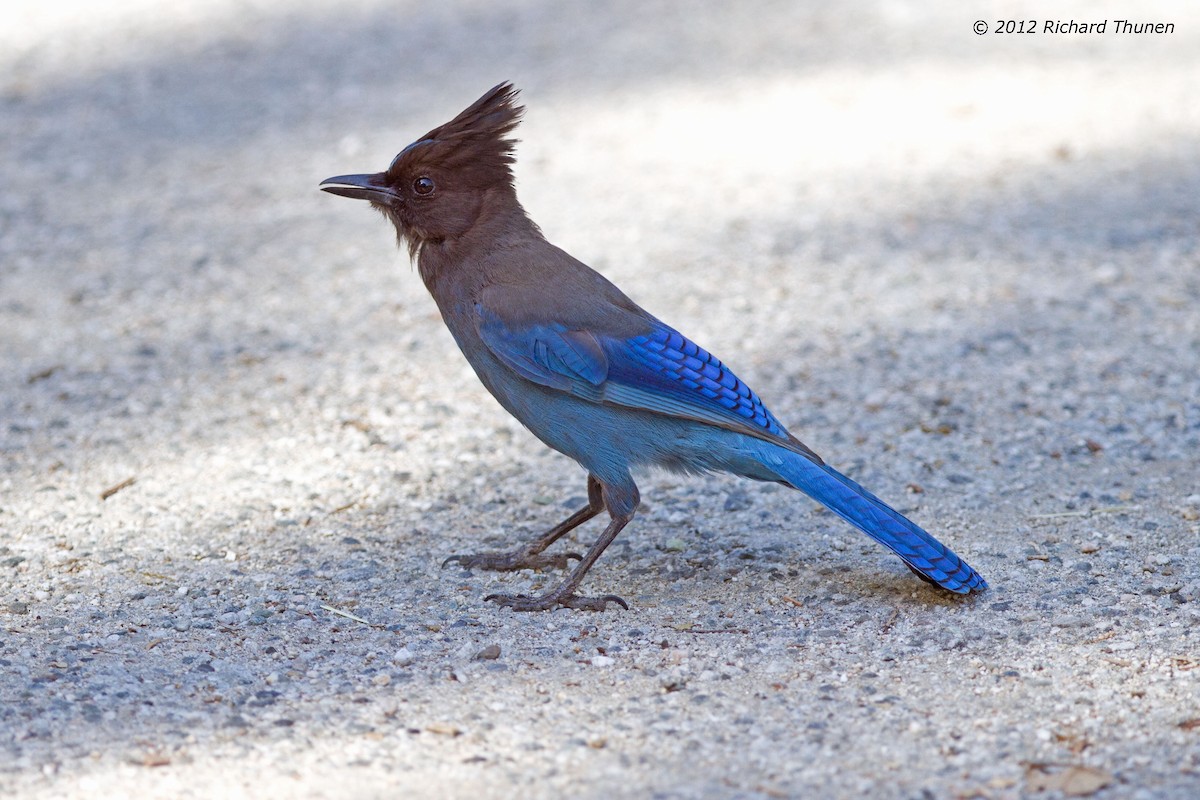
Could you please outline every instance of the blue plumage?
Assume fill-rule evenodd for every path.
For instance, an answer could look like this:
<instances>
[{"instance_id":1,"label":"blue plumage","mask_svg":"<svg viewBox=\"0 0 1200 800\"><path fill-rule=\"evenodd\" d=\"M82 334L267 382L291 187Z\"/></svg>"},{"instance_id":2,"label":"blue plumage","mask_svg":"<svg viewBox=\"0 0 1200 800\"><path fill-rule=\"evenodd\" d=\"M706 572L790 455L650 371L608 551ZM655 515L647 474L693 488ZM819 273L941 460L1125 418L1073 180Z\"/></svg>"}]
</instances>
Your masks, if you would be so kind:
<instances>
[{"instance_id":1,"label":"blue plumage","mask_svg":"<svg viewBox=\"0 0 1200 800\"><path fill-rule=\"evenodd\" d=\"M495 312L477 303L478 335L496 358L522 376L546 387L563 390L586 399L686 417L741 429L746 426L785 442L789 435L752 390L714 356L656 319L650 333L626 338L598 335L593 330L573 329L564 324L509 325Z\"/></svg>"},{"instance_id":2,"label":"blue plumage","mask_svg":"<svg viewBox=\"0 0 1200 800\"><path fill-rule=\"evenodd\" d=\"M802 491L894 552L917 574L926 580L952 592L964 594L987 587L986 581L953 551L854 481L827 465L818 465L806 459L787 458L778 470L789 485Z\"/></svg>"},{"instance_id":3,"label":"blue plumage","mask_svg":"<svg viewBox=\"0 0 1200 800\"><path fill-rule=\"evenodd\" d=\"M775 480L804 492L897 554L914 572L930 582L959 594L987 587L982 577L947 547L858 484L827 465L807 449L790 449L795 441L751 389L717 358L665 324L653 319L648 333L623 338L609 337L561 324L538 324L515 328L481 305L477 307L481 337L494 356L527 379L596 404L592 417L606 404L717 425L734 433L762 440L762 444L742 442L732 448L721 438L706 437L703 456L679 447L668 458L657 457L652 447L636 447L636 437L627 437L625 470L632 464L650 464L695 471L722 470L762 480ZM542 420L527 424L553 447L568 452L572 449ZM753 467L745 467L747 448L754 454ZM588 457L576 455L586 466Z\"/></svg>"},{"instance_id":4,"label":"blue plumage","mask_svg":"<svg viewBox=\"0 0 1200 800\"><path fill-rule=\"evenodd\" d=\"M613 380L635 384L654 384L664 392L687 398L689 402L724 409L776 436L785 437L786 432L754 392L718 359L669 327L662 325L651 333L614 343L612 347L621 351L623 357L617 360L623 367L627 362L632 368L614 373Z\"/></svg>"}]
</instances>

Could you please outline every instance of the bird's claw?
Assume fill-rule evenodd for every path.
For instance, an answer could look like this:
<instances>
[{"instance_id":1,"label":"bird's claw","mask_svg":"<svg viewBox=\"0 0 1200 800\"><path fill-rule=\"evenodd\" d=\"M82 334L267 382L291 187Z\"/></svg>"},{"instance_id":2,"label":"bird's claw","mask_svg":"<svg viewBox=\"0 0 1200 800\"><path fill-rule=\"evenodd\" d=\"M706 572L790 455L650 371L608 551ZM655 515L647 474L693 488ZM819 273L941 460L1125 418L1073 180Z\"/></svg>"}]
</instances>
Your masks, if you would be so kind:
<instances>
[{"instance_id":1,"label":"bird's claw","mask_svg":"<svg viewBox=\"0 0 1200 800\"><path fill-rule=\"evenodd\" d=\"M582 560L582 556L575 552L552 555L540 553L530 553L524 550L506 552L487 552L475 554L458 554L449 556L442 564L443 569L450 564L456 562L464 568L497 571L515 571L523 569L540 570L550 568L564 570L570 569L570 559Z\"/></svg>"},{"instance_id":2,"label":"bird's claw","mask_svg":"<svg viewBox=\"0 0 1200 800\"><path fill-rule=\"evenodd\" d=\"M627 611L629 607L626 601L615 595L606 595L599 597L587 597L570 594L559 597L553 592L541 596L493 594L484 598L485 602L493 602L518 612L529 612L550 610L559 607L588 611L605 611L609 602L615 603Z\"/></svg>"}]
</instances>

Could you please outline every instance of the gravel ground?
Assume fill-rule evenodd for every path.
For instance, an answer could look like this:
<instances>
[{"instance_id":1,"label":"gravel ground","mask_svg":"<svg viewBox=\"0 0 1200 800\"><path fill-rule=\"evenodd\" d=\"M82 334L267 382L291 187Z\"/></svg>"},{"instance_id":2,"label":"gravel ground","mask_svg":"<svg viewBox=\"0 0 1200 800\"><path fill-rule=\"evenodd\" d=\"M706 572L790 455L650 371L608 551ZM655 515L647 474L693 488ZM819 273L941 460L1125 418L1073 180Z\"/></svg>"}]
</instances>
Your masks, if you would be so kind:
<instances>
[{"instance_id":1,"label":"gravel ground","mask_svg":"<svg viewBox=\"0 0 1200 800\"><path fill-rule=\"evenodd\" d=\"M1175 23L1171 35L975 35L976 17L1044 18L1044 3L974 11L959 3L444 3L125 0L7 7L0 15L0 793L24 798L339 797L1197 797L1200 780L1200 12L1194 4L1136 4L1139 19ZM558 576L439 570L446 555L530 538L583 501L584 474L510 421L475 381L379 216L315 189L327 175L370 170L504 78L522 87L529 110L517 170L523 201L548 235L733 365L805 442L938 534L986 575L993 588L978 598L946 597L915 580L899 562L795 493L727 478L645 477L645 510L590 574L589 590L625 596L629 612L514 614L481 601L491 591L536 591ZM1056 19L1113 20L1133 12L1117 3L1060 3Z\"/></svg>"}]
</instances>

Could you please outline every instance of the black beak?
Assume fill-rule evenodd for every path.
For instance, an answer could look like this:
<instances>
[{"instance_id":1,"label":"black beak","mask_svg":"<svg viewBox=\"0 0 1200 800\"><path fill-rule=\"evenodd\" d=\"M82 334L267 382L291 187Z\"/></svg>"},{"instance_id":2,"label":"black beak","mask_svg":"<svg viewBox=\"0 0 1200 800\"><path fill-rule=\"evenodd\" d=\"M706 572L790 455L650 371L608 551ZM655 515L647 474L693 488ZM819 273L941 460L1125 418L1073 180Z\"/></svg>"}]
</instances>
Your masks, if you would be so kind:
<instances>
[{"instance_id":1,"label":"black beak","mask_svg":"<svg viewBox=\"0 0 1200 800\"><path fill-rule=\"evenodd\" d=\"M382 204L389 204L399 198L386 184L385 173L375 174L358 174L335 176L322 181L320 185L323 191L348 198L363 199Z\"/></svg>"}]
</instances>

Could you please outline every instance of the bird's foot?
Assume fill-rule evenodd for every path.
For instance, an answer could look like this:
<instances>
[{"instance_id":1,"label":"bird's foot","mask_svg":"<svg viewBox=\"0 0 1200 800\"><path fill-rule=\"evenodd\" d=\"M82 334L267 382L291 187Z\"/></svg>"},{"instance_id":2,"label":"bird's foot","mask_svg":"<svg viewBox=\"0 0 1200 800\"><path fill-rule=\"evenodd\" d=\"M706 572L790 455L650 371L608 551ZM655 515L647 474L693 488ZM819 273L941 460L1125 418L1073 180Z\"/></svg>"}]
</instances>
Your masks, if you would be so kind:
<instances>
[{"instance_id":1,"label":"bird's foot","mask_svg":"<svg viewBox=\"0 0 1200 800\"><path fill-rule=\"evenodd\" d=\"M605 611L609 602L615 603L628 611L628 603L616 595L606 595L599 597L585 597L566 592L560 596L558 592L553 591L546 594L537 596L494 594L485 597L485 602L493 602L516 611L527 612L551 610L560 607L589 611Z\"/></svg>"},{"instance_id":2,"label":"bird's foot","mask_svg":"<svg viewBox=\"0 0 1200 800\"><path fill-rule=\"evenodd\" d=\"M569 553L552 555L532 552L527 548L519 548L514 551L451 555L442 564L442 568L455 562L464 568L497 571L515 571L523 569L540 570L550 568L564 570L570 569L570 559L582 560L582 556L576 553Z\"/></svg>"}]
</instances>

